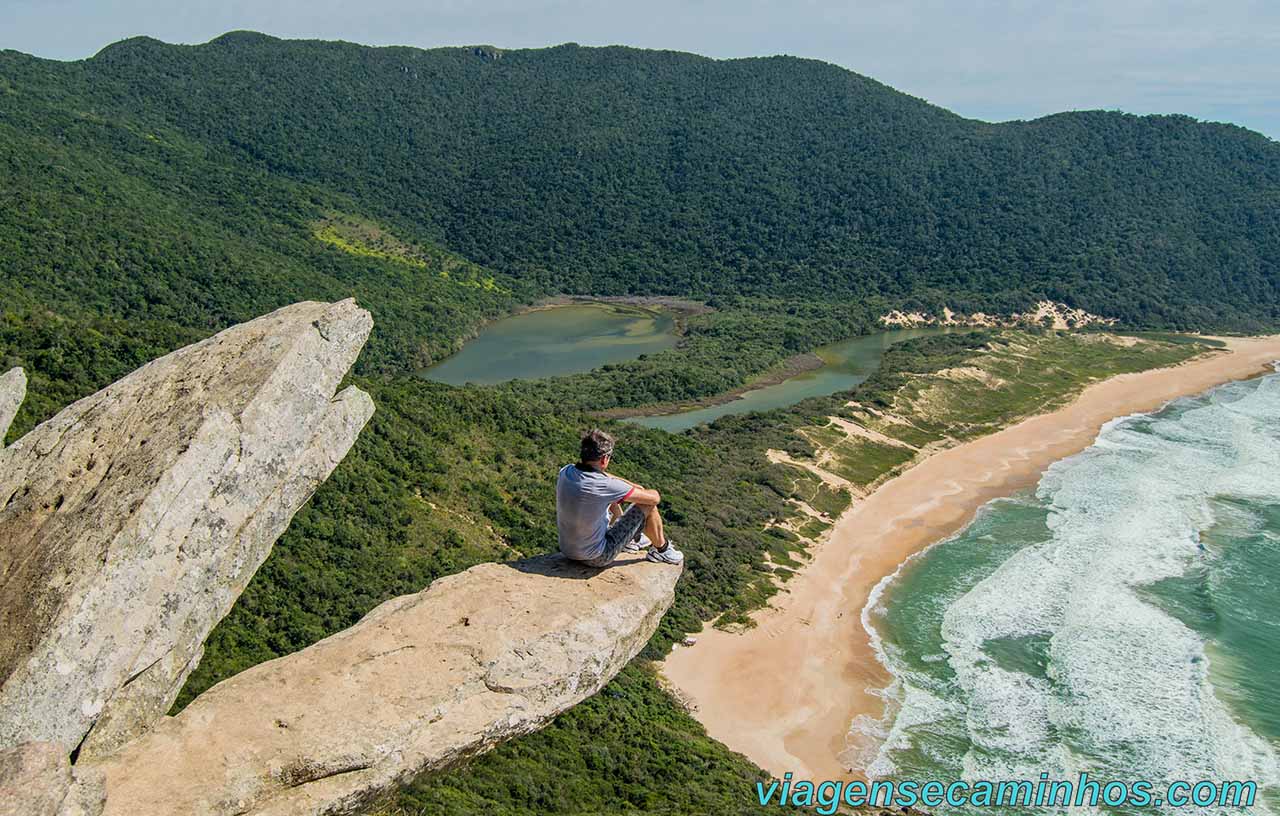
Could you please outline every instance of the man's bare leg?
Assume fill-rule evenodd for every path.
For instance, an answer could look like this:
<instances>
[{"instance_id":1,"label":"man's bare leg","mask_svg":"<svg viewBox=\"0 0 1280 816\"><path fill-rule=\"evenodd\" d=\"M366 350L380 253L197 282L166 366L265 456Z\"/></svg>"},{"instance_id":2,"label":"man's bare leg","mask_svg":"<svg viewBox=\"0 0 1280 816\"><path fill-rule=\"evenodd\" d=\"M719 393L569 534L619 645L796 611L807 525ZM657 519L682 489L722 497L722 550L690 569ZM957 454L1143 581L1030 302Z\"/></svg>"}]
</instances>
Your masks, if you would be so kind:
<instances>
[{"instance_id":1,"label":"man's bare leg","mask_svg":"<svg viewBox=\"0 0 1280 816\"><path fill-rule=\"evenodd\" d=\"M656 505L643 505L645 512L645 523L644 532L657 550L666 550L667 544L664 533L663 523Z\"/></svg>"}]
</instances>

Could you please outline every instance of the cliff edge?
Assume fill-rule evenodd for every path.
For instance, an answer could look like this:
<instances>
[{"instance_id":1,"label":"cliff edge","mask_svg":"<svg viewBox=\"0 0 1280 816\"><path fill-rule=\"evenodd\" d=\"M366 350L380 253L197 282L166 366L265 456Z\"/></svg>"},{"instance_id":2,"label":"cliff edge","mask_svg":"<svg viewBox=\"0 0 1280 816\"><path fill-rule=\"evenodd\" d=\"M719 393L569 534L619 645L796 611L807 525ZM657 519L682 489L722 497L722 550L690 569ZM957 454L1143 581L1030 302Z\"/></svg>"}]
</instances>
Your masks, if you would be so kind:
<instances>
[{"instance_id":1,"label":"cliff edge","mask_svg":"<svg viewBox=\"0 0 1280 816\"><path fill-rule=\"evenodd\" d=\"M191 814L195 816L288 816L350 813L424 771L440 770L542 726L559 713L598 691L645 645L672 600L681 568L630 557L604 569L589 568L553 555L504 564L486 563L438 580L422 592L387 601L350 628L294 654L253 667L209 689L182 712L102 761L75 767L105 780L105 814Z\"/></svg>"},{"instance_id":2,"label":"cliff edge","mask_svg":"<svg viewBox=\"0 0 1280 816\"><path fill-rule=\"evenodd\" d=\"M644 646L671 604L681 568L630 557L601 570L551 556L474 567L376 607L356 625L293 654L254 667L207 690L176 717L164 715L202 653L203 640L234 603L294 514L349 450L374 409L368 395L353 387L334 393L370 333L370 315L350 301L292 305L159 359L66 409L0 451L0 815L99 816L103 813L208 816L350 813L422 772L442 769L538 727L603 687ZM17 368L0 378L0 424L7 425L22 401L26 376Z\"/></svg>"},{"instance_id":3,"label":"cliff edge","mask_svg":"<svg viewBox=\"0 0 1280 816\"><path fill-rule=\"evenodd\" d=\"M231 607L296 512L345 455L374 409L368 395L353 387L334 394L366 340L372 325L370 314L349 300L338 303L299 303L233 328L151 362L97 393L76 402L0 451L0 749L31 741L54 743L82 757L107 754L164 715L201 655L204 638ZM21 391L17 376L8 375L10 395Z\"/></svg>"}]
</instances>

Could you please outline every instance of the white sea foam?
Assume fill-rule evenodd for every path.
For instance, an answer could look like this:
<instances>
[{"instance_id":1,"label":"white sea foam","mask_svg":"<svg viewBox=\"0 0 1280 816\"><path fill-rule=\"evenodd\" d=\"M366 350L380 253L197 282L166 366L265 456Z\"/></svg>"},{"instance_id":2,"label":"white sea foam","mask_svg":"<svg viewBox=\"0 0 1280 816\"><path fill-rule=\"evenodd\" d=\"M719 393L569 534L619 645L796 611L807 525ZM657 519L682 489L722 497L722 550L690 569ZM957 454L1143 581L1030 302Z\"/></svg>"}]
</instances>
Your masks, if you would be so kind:
<instances>
[{"instance_id":1,"label":"white sea foam","mask_svg":"<svg viewBox=\"0 0 1280 816\"><path fill-rule=\"evenodd\" d=\"M910 747L910 734L916 728L935 724L964 713L962 707L909 682L897 681L893 687L900 700L886 732L882 721L873 726L868 722L863 722L863 734L878 734L882 741L871 760L864 765L866 776L875 779L891 777L898 771L891 758L892 752Z\"/></svg>"},{"instance_id":2,"label":"white sea foam","mask_svg":"<svg viewBox=\"0 0 1280 816\"><path fill-rule=\"evenodd\" d=\"M935 548L950 542L954 536L936 542L909 556L873 587L860 614L860 619L876 658L883 665L893 678L887 688L870 690L884 701L885 711L882 719L859 714L850 725L848 743L858 746L857 755L850 758L871 778L886 778L893 775L896 768L890 756L891 752L909 745L908 729L931 722L946 713L956 713L956 707L943 711L944 702L923 689L913 686L901 676L900 663L894 649L886 644L872 618L885 615L885 594L910 565L924 558ZM948 659L946 654L925 656L926 662L942 662ZM989 509L985 506L975 515L975 522ZM904 708L910 712L904 717L899 717Z\"/></svg>"},{"instance_id":3,"label":"white sea foam","mask_svg":"<svg viewBox=\"0 0 1280 816\"><path fill-rule=\"evenodd\" d=\"M1043 770L1060 779L1086 769L1129 779L1252 779L1268 785L1280 785L1280 762L1273 747L1233 718L1213 690L1204 641L1193 630L1144 599L1138 588L1178 575L1210 555L1200 546L1200 534L1213 525L1215 497L1280 502L1280 377L1224 386L1206 397L1174 401L1157 415L1136 415L1108 423L1092 447L1049 468L1035 494L1049 510L1050 540L1021 549L946 609L941 630L959 704L903 679L908 672L881 641L870 616L902 569L879 584L862 616L879 658L896 674L901 708L892 724L881 728L885 741L869 773L892 775L892 754L912 745L913 729L948 717L963 721L970 748L961 761L966 779L1034 778ZM1033 636L1048 640L1048 677L1033 676L998 664L988 651L993 641Z\"/></svg>"},{"instance_id":4,"label":"white sea foam","mask_svg":"<svg viewBox=\"0 0 1280 816\"><path fill-rule=\"evenodd\" d=\"M884 718L876 718L866 715L858 715L850 725L848 743L857 747L857 756L852 757L854 764L861 766L870 778L890 777L896 769L887 754L894 747L906 747L907 741L901 733L906 723L898 727L899 734L895 740L892 733L906 700L903 680L893 671L898 662L887 653L884 641L871 619L873 615L884 615L884 609L881 603L885 591L901 574L909 559L879 581L869 594L868 599L860 614L860 619L877 659L894 677L889 686L875 691L885 704ZM913 709L921 707L917 701Z\"/></svg>"}]
</instances>

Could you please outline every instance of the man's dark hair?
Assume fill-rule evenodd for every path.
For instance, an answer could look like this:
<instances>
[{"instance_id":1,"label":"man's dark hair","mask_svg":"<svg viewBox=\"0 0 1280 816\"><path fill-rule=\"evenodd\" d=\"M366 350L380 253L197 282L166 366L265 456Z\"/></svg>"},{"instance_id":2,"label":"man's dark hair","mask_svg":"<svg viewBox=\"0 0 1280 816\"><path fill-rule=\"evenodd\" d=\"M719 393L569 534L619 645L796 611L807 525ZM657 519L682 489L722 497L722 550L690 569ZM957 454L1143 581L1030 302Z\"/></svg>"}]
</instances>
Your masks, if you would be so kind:
<instances>
[{"instance_id":1,"label":"man's dark hair","mask_svg":"<svg viewBox=\"0 0 1280 816\"><path fill-rule=\"evenodd\" d=\"M615 442L612 436L597 428L589 431L581 438L580 459L583 463L598 461L609 455L613 452Z\"/></svg>"}]
</instances>

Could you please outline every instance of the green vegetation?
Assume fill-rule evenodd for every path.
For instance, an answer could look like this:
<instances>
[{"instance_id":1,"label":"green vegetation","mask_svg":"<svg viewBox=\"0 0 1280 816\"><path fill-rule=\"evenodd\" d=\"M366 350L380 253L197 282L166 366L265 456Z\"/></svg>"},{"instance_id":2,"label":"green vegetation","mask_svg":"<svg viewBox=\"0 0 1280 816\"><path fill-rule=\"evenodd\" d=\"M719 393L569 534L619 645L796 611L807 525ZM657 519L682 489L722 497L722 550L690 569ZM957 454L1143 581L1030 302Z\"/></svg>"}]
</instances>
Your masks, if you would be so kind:
<instances>
[{"instance_id":1,"label":"green vegetation","mask_svg":"<svg viewBox=\"0 0 1280 816\"><path fill-rule=\"evenodd\" d=\"M1154 339L1127 341L1102 334L995 332L985 354L971 356L933 343L930 337L915 347L921 356L912 361L904 360L893 368L883 367L870 379L876 395L857 406L844 406L840 413L886 436L917 447L948 441L961 441L990 433L1017 419L1065 405L1089 383L1115 375L1178 363L1210 348L1210 344ZM910 421L904 424L866 414L866 406Z\"/></svg>"},{"instance_id":2,"label":"green vegetation","mask_svg":"<svg viewBox=\"0 0 1280 816\"><path fill-rule=\"evenodd\" d=\"M645 816L660 814L797 814L811 811L758 805L754 794L756 781L767 781L769 776L706 736L701 726L658 687L652 668L636 663L624 670L604 691L560 716L550 728L503 745L459 771L407 788L396 800L375 811L381 816L436 816L440 814L484 814L488 816L614 814Z\"/></svg>"},{"instance_id":3,"label":"green vegetation","mask_svg":"<svg viewBox=\"0 0 1280 816\"><path fill-rule=\"evenodd\" d=\"M354 449L298 517L217 630L177 706L221 678L350 626L377 603L478 562L555 549L551 478L597 411L721 394L817 345L869 331L887 308L1009 312L1044 297L1121 319L1124 328L1246 330L1280 324L1280 146L1242 129L1172 118L1084 112L1001 126L970 122L834 66L787 58L722 62L667 52L562 47L537 51L374 49L235 33L195 48L131 39L78 64L0 53L0 365L27 367L31 393L9 437L163 353L293 301L355 297L375 315L375 330L353 376L379 407ZM865 486L903 466L920 447L971 437L1064 400L1094 377L1180 360L1200 349L1154 333L1127 347L1098 336L997 332L936 336L891 348L879 372L854 392L763 414L732 416L682 436L617 423L619 473L662 489L670 529L689 559L676 602L642 657L653 658L706 622L741 625L805 559L804 551L851 499L804 468L769 461L771 448ZM548 728L404 792L388 812L448 814L751 812L746 793L760 772L713 741L657 686L644 660ZM450 388L411 375L454 350L484 323L550 294L672 294L706 300L714 311L687 317L678 348L588 374L483 388ZM832 416L882 435L855 435Z\"/></svg>"},{"instance_id":4,"label":"green vegetation","mask_svg":"<svg viewBox=\"0 0 1280 816\"><path fill-rule=\"evenodd\" d=\"M511 293L482 268L459 257L435 247L417 246L401 241L372 221L334 213L314 225L314 235L319 240L357 257L373 258L400 263L419 269L432 270L440 277L461 286Z\"/></svg>"},{"instance_id":5,"label":"green vegetation","mask_svg":"<svg viewBox=\"0 0 1280 816\"><path fill-rule=\"evenodd\" d=\"M692 319L679 349L562 384L592 409L687 401L722 393L818 344L868 331L889 307L1007 312L1044 297L1120 318L1127 327L1252 329L1280 323L1275 262L1280 252L1280 147L1255 133L1178 117L1137 117L1091 111L999 126L968 121L835 66L789 58L716 61L685 54L568 46L539 50L366 48L344 43L290 42L239 31L197 48L130 39L76 64L0 52L0 187L8 193L0 218L3 320L40 335L112 320L124 334L93 339L110 345L136 342L130 327L143 324L156 352L296 300L356 297L374 313L377 329L359 364L361 373L417 371L452 351L486 321L550 293L674 294L706 298L718 311ZM29 428L41 405L31 405L18 424Z\"/></svg>"},{"instance_id":6,"label":"green vegetation","mask_svg":"<svg viewBox=\"0 0 1280 816\"><path fill-rule=\"evenodd\" d=\"M375 377L356 380L372 393L379 409L350 454L297 517L235 607L207 641L205 656L179 701L179 707L212 683L263 660L291 652L355 622L374 605L477 562L555 550L552 472L572 456L580 430L592 420L549 401L530 400L519 387L455 388L412 378ZM796 497L820 512L836 514L850 502L848 493L822 484L808 470L768 461L769 448L815 462L841 447L842 434L816 446L808 434L847 409L848 394L816 399L785 410L729 417L693 433L677 436L625 424L612 424L619 439L618 473L661 489L671 535L687 554L687 568L674 605L642 657L659 658L673 641L714 619L720 625L743 624L803 559L803 549L828 525L805 518L789 500ZM649 673L640 667L541 733L514 742L458 771L415 784L399 802L407 813L573 813L574 803L595 802L590 812L699 811L726 796L743 796L748 765L712 744L674 702L653 689ZM883 370L852 394L854 400L895 410L945 403L937 392L958 382L936 372L963 365L1003 370L1014 361L1036 371L1058 368L1070 376L1052 377L1044 392L1025 389L1012 380L989 393L1004 415L984 414L995 426L1065 398L1096 376L1184 359L1200 347L1155 343L1123 347L1090 335L944 334L905 343L888 351ZM645 751L702 770L682 788L636 772ZM949 390L950 414L930 414L930 432L968 433L972 394ZM603 774L621 763L634 769L621 775ZM484 780L512 779L487 793ZM799 535L773 525L777 520L795 525Z\"/></svg>"},{"instance_id":7,"label":"green vegetation","mask_svg":"<svg viewBox=\"0 0 1280 816\"><path fill-rule=\"evenodd\" d=\"M720 61L680 53L567 46L537 50L369 48L343 43L288 41L237 31L195 48L139 38L112 45L90 60L66 65L7 53L0 57L3 116L38 113L37 132L54 139L64 130L95 131L131 152L240 168L350 197L354 211L397 229L404 225L480 264L549 291L621 294L738 294L849 300L874 295L925 307L1006 312L1041 295L1142 326L1246 328L1277 323L1276 259L1280 252L1280 147L1257 133L1177 116L1141 117L1094 110L1000 125L969 121L833 65L785 57ZM242 191L229 200L253 205Z\"/></svg>"},{"instance_id":8,"label":"green vegetation","mask_svg":"<svg viewBox=\"0 0 1280 816\"><path fill-rule=\"evenodd\" d=\"M871 487L900 471L920 455L921 449L947 446L998 430L1023 417L1048 411L1067 403L1089 383L1118 374L1175 364L1221 344L1192 342L1186 336L1147 337L1130 341L1107 334L1005 331L920 338L890 349L881 368L855 392L805 403L803 421L797 406L795 432L812 446L814 464L858 487Z\"/></svg>"},{"instance_id":9,"label":"green vegetation","mask_svg":"<svg viewBox=\"0 0 1280 816\"><path fill-rule=\"evenodd\" d=\"M98 116L72 97L40 63L9 53L0 54L0 73L13 83L0 97L0 184L7 194L0 215L0 307L6 324L39 335L67 335L67 326L108 322L123 335L173 335L159 347L167 351L189 340L299 300L356 297L376 314L377 328L358 365L364 372L414 370L450 353L481 324L536 296L531 286L485 271L437 246L410 225L386 229L417 250L430 268L411 266L393 258L351 254L317 238L315 225L335 213L353 212L355 204L338 192L301 184L219 154L172 130L143 128L125 118ZM494 286L461 286L438 272L467 269L465 280L494 280ZM17 341L5 353L27 353L30 347ZM100 342L116 343L105 329Z\"/></svg>"}]
</instances>

